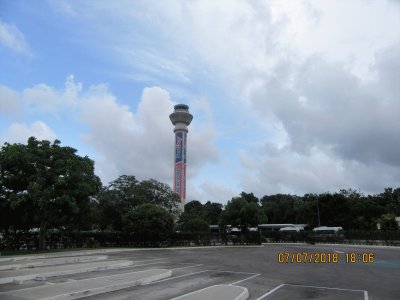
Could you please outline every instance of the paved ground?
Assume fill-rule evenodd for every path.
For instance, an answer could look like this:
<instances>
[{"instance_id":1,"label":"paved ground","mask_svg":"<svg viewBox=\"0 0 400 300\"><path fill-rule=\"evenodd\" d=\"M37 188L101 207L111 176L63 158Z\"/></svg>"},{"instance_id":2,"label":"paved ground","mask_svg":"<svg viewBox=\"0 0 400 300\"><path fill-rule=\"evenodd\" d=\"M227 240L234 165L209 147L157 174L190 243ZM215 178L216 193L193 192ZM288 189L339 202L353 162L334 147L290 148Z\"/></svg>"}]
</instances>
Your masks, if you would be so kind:
<instances>
[{"instance_id":1,"label":"paved ground","mask_svg":"<svg viewBox=\"0 0 400 300\"><path fill-rule=\"evenodd\" d=\"M76 282L96 278L115 278L107 276L136 272L153 269L171 270L173 276L136 286L132 286L115 291L87 297L85 299L138 299L142 300L169 299L189 294L195 291L218 285L233 285L243 287L248 290L250 299L400 299L400 248L357 247L333 245L268 244L258 247L171 249L139 250L119 252L107 252L107 261L134 261L133 265L116 269L102 270L66 275L49 277L42 281L28 280L21 284L10 283L0 284L0 299L19 299L14 296L26 293L18 290L61 283ZM374 263L345 263L345 253L373 253ZM320 257L334 254L338 256L338 262L316 263L317 256L311 257L311 253L320 253ZM0 279L10 276L11 270L0 271ZM307 255L307 262L291 262L293 253L295 260L303 261ZM41 267L26 270L40 273ZM368 258L367 254L363 256L356 256L356 260ZM279 263L278 258L290 261ZM24 269L19 268L18 272L19 276ZM289 257L281 254L278 253L289 253ZM100 254L92 251L91 255ZM302 253L297 258L296 253ZM0 262L0 266L6 262Z\"/></svg>"}]
</instances>

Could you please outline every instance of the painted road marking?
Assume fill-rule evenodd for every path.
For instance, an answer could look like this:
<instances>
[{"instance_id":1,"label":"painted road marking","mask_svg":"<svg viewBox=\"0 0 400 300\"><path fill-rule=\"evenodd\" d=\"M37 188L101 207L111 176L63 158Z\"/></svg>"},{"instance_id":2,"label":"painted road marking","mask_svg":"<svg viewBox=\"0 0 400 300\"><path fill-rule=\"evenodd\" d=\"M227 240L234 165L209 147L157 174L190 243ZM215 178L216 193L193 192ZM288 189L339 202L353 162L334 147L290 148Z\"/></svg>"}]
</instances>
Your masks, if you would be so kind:
<instances>
[{"instance_id":1,"label":"painted road marking","mask_svg":"<svg viewBox=\"0 0 400 300\"><path fill-rule=\"evenodd\" d=\"M268 296L275 292L275 291L279 289L286 284L282 284L278 286L268 292L256 299L256 300L260 300L263 299Z\"/></svg>"},{"instance_id":2,"label":"painted road marking","mask_svg":"<svg viewBox=\"0 0 400 300\"><path fill-rule=\"evenodd\" d=\"M276 287L258 298L255 300L260 300L270 295L279 289L284 286L292 286L296 287L313 288L319 289L336 290L343 291L358 292L362 292L364 296L364 300L369 300L368 294L369 293L365 290L345 289L341 288L326 287L316 286L303 285L289 284L285 284L285 283Z\"/></svg>"},{"instance_id":3,"label":"painted road marking","mask_svg":"<svg viewBox=\"0 0 400 300\"><path fill-rule=\"evenodd\" d=\"M334 252L342 254L346 252L335 250L334 251Z\"/></svg>"},{"instance_id":4,"label":"painted road marking","mask_svg":"<svg viewBox=\"0 0 400 300\"><path fill-rule=\"evenodd\" d=\"M247 299L249 295L247 288L242 287L238 286L226 285L214 285L205 288L188 293L171 299L171 300L175 300L188 299L186 300L195 299L210 299L217 294L219 299Z\"/></svg>"},{"instance_id":5,"label":"painted road marking","mask_svg":"<svg viewBox=\"0 0 400 300\"><path fill-rule=\"evenodd\" d=\"M169 270L174 270L183 269L195 267L201 266L204 264L196 264L198 265L193 265L189 266L176 268L171 269Z\"/></svg>"},{"instance_id":6,"label":"painted road marking","mask_svg":"<svg viewBox=\"0 0 400 300\"><path fill-rule=\"evenodd\" d=\"M170 280L184 277L197 274L207 272L210 270L201 270L203 271L194 272L178 276L168 278L152 282L153 283L148 283L151 284L155 284L161 282L162 282Z\"/></svg>"},{"instance_id":7,"label":"painted road marking","mask_svg":"<svg viewBox=\"0 0 400 300\"><path fill-rule=\"evenodd\" d=\"M254 275L253 275L247 278L234 282L229 285L234 285L247 280L251 279L260 275L262 274L256 274Z\"/></svg>"},{"instance_id":8,"label":"painted road marking","mask_svg":"<svg viewBox=\"0 0 400 300\"><path fill-rule=\"evenodd\" d=\"M343 291L358 292L362 292L364 295L364 300L368 300L368 292L365 290L348 289L338 288L329 287L313 286L303 285L289 284L285 284L283 285L299 287L312 288L322 289L335 290Z\"/></svg>"}]
</instances>

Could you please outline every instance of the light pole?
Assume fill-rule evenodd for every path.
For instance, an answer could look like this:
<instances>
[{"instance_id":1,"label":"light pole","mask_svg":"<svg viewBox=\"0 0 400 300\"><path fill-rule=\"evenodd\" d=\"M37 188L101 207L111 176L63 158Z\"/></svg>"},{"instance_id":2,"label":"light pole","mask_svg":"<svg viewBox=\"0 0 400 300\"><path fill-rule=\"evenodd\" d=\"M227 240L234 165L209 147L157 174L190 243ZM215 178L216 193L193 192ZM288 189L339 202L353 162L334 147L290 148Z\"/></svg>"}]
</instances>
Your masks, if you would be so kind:
<instances>
[{"instance_id":1,"label":"light pole","mask_svg":"<svg viewBox=\"0 0 400 300\"><path fill-rule=\"evenodd\" d=\"M321 226L320 219L319 204L319 198L317 198L317 207L318 221L318 227L320 227Z\"/></svg>"}]
</instances>

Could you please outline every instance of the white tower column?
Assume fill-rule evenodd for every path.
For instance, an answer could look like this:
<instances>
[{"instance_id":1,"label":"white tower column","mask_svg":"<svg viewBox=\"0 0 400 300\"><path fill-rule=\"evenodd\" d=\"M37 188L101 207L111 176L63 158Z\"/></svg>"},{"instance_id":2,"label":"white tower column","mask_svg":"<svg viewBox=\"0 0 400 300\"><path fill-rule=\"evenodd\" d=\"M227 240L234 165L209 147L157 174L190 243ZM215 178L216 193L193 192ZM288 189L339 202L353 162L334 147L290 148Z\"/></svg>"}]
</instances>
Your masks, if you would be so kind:
<instances>
[{"instance_id":1,"label":"white tower column","mask_svg":"<svg viewBox=\"0 0 400 300\"><path fill-rule=\"evenodd\" d=\"M188 125L192 122L193 116L189 112L189 107L183 104L179 104L174 106L174 112L170 115L170 119L174 127L175 136L174 155L174 184L173 191L180 196L182 210L185 203L186 197L186 161L187 141Z\"/></svg>"}]
</instances>

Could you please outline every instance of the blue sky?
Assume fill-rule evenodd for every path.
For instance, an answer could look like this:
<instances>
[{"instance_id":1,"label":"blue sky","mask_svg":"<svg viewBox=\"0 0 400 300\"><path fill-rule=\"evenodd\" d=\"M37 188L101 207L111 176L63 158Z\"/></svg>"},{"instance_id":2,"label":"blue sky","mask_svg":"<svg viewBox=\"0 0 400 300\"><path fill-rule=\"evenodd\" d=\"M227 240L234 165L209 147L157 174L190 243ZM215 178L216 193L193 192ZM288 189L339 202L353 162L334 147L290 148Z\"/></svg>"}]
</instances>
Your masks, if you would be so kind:
<instances>
[{"instance_id":1,"label":"blue sky","mask_svg":"<svg viewBox=\"0 0 400 300\"><path fill-rule=\"evenodd\" d=\"M398 187L400 180L400 20L400 4L396 1L172 1L63 1L0 1L0 142L25 142L30 135L43 139L60 139L63 144L77 148L80 155L88 155L95 160L96 172L105 184L123 174L135 175L139 179L153 178L171 184L173 173L173 127L168 117L176 103L187 103L194 118L189 128L188 153L188 200L225 202L242 191L252 192L259 196L280 193L317 193L355 187L366 193L380 193L386 186Z\"/></svg>"}]
</instances>

